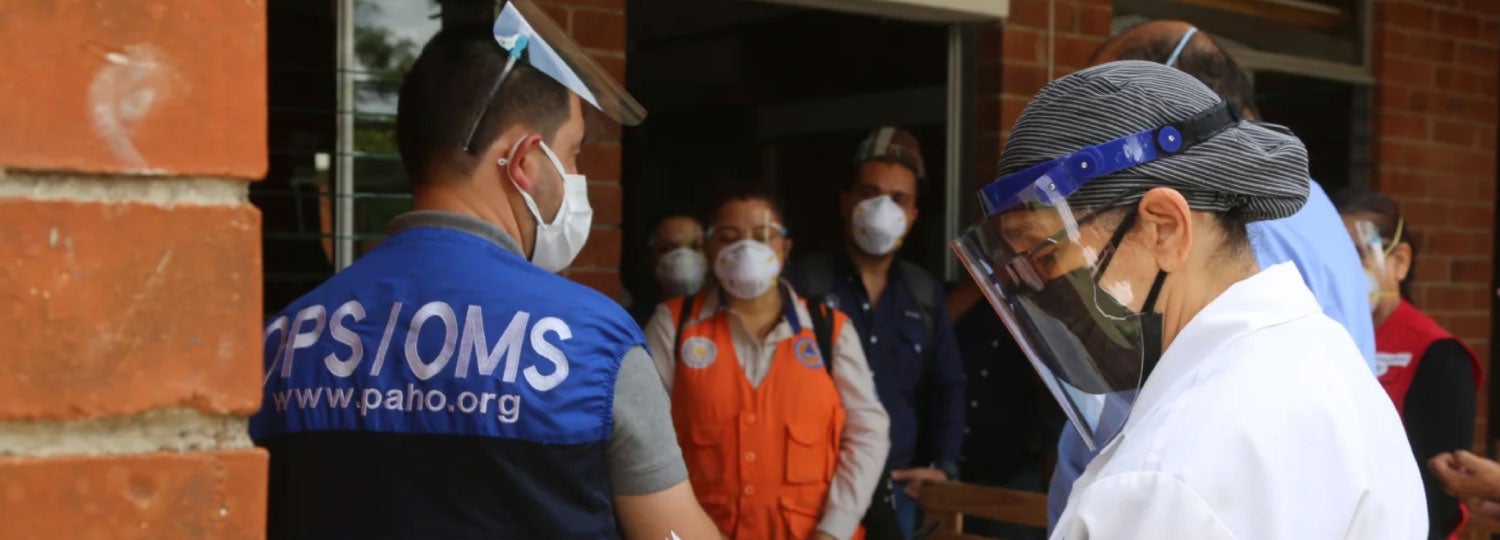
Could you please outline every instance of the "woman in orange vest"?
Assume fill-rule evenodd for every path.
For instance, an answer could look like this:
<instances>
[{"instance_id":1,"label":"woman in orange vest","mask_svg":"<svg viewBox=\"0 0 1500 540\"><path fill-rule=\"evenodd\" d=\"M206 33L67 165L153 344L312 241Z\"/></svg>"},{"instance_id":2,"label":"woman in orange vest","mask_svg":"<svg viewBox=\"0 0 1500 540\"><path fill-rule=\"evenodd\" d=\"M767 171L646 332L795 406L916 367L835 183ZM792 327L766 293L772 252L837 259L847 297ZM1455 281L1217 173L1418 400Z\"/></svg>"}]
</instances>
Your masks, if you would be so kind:
<instances>
[{"instance_id":1,"label":"woman in orange vest","mask_svg":"<svg viewBox=\"0 0 1500 540\"><path fill-rule=\"evenodd\" d=\"M1366 189L1343 192L1335 201L1365 265L1376 331L1377 375L1402 417L1417 463L1426 463L1436 455L1471 447L1480 369L1476 356L1452 335L1409 302L1416 250L1414 231L1401 216L1395 202L1380 194ZM1440 480L1426 467L1422 469L1428 506L1430 539L1454 538L1467 518L1467 510L1453 497L1447 494Z\"/></svg>"},{"instance_id":2,"label":"woman in orange vest","mask_svg":"<svg viewBox=\"0 0 1500 540\"><path fill-rule=\"evenodd\" d=\"M877 397L872 376L855 331L842 314L816 303L811 307L778 277L791 247L775 197L757 185L739 184L727 187L714 206L704 247L717 283L694 295L663 303L645 328L649 347L671 398L672 416L692 486L700 502L728 538L740 540L844 539L861 537L859 527L881 475L889 446L889 420Z\"/></svg>"}]
</instances>

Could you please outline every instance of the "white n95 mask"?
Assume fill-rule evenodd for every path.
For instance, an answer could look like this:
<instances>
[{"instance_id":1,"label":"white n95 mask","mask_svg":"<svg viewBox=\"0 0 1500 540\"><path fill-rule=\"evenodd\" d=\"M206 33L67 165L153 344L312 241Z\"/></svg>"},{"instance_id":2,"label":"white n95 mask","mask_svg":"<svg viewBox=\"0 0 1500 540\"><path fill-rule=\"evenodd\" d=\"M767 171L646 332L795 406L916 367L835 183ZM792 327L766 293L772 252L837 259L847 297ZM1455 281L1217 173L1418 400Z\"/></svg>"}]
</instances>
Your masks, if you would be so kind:
<instances>
[{"instance_id":1,"label":"white n95 mask","mask_svg":"<svg viewBox=\"0 0 1500 540\"><path fill-rule=\"evenodd\" d=\"M668 252L661 257L655 269L655 276L665 295L672 297L691 295L700 290L706 271L706 259L702 253L689 247L679 247Z\"/></svg>"},{"instance_id":2,"label":"white n95 mask","mask_svg":"<svg viewBox=\"0 0 1500 540\"><path fill-rule=\"evenodd\" d=\"M777 253L767 244L748 238L736 242L723 249L718 256L715 262L714 272L725 291L739 299L748 300L756 298L763 294L775 284L781 271L781 262Z\"/></svg>"},{"instance_id":3,"label":"white n95 mask","mask_svg":"<svg viewBox=\"0 0 1500 540\"><path fill-rule=\"evenodd\" d=\"M581 174L568 174L558 158L545 142L539 141L539 146L554 167L564 179L564 195L557 213L551 223L545 223L533 197L512 180L537 224L533 251L530 259L533 264L550 272L556 273L566 268L581 251L586 242L591 226L593 212L588 199L586 176ZM501 159L498 164L505 167L514 157L522 139L513 146L510 157Z\"/></svg>"},{"instance_id":4,"label":"white n95 mask","mask_svg":"<svg viewBox=\"0 0 1500 540\"><path fill-rule=\"evenodd\" d=\"M851 216L851 226L854 240L860 249L871 255L887 255L900 246L907 229L908 219L904 210L888 195L881 195L863 201L856 205Z\"/></svg>"}]
</instances>

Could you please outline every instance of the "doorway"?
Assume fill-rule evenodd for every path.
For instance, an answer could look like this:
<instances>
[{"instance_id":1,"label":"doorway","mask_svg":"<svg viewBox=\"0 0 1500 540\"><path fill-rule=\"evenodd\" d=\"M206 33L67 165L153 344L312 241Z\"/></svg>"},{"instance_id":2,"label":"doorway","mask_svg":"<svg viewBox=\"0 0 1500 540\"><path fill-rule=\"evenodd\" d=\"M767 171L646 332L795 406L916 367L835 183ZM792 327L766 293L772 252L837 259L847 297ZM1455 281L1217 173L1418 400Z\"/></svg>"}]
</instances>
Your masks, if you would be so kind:
<instances>
[{"instance_id":1,"label":"doorway","mask_svg":"<svg viewBox=\"0 0 1500 540\"><path fill-rule=\"evenodd\" d=\"M897 125L913 133L921 142L928 178L919 188L920 215L901 255L941 276L945 265L948 167L945 158L949 143L950 24L918 22L758 2L725 0L634 0L628 4L628 88L650 111L647 122L625 133L622 184L624 195L622 277L635 302L655 302L646 246L654 220L666 213L704 214L713 185L722 178L756 178L773 186L785 201L787 226L798 254L842 248L844 226L838 212L838 193L852 175L855 147L869 131L883 125Z\"/></svg>"}]
</instances>

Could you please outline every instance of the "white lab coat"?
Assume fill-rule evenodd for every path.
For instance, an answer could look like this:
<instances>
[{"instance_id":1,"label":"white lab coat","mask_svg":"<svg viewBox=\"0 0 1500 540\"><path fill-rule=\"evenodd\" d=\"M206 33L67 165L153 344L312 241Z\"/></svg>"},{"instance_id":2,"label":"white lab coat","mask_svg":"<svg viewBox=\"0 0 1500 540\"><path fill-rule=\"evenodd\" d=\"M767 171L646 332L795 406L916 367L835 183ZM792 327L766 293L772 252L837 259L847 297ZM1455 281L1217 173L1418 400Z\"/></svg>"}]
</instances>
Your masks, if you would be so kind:
<instances>
[{"instance_id":1,"label":"white lab coat","mask_svg":"<svg viewBox=\"0 0 1500 540\"><path fill-rule=\"evenodd\" d=\"M1391 402L1367 368L1353 340L1341 326L1324 315L1293 264L1285 262L1235 284L1196 315L1170 345L1142 389L1121 435L1106 447L1077 480L1052 539L1228 539L1420 539L1426 536L1427 518L1422 482L1400 419Z\"/></svg>"}]
</instances>

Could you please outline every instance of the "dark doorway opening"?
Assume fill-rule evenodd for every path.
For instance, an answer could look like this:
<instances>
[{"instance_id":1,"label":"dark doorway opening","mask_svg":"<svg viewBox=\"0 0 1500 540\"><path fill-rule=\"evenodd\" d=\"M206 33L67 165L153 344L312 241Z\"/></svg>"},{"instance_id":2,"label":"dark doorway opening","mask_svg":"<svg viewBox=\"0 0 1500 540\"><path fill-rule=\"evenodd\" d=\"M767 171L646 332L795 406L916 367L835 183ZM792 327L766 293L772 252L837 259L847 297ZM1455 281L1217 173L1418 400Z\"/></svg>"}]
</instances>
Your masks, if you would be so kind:
<instances>
[{"instance_id":1,"label":"dark doorway opening","mask_svg":"<svg viewBox=\"0 0 1500 540\"><path fill-rule=\"evenodd\" d=\"M701 216L714 181L723 176L751 176L772 183L786 201L786 221L798 252L841 248L844 228L837 206L839 189L852 174L855 147L871 129L884 125L900 125L920 139L929 177L919 189L920 216L901 254L938 272L947 253L943 231L944 201L948 26L743 1L717 0L634 0L628 4L628 88L651 111L646 123L625 133L622 184L624 196L622 277L635 302L654 302L651 271L646 266L646 240L655 217L667 212L689 211Z\"/></svg>"},{"instance_id":2,"label":"dark doorway opening","mask_svg":"<svg viewBox=\"0 0 1500 540\"><path fill-rule=\"evenodd\" d=\"M1344 82L1264 71L1254 73L1257 102L1263 121L1287 126L1302 140L1308 150L1311 176L1331 195L1347 187L1368 185L1369 157L1367 149L1369 144L1367 87Z\"/></svg>"}]
</instances>

